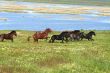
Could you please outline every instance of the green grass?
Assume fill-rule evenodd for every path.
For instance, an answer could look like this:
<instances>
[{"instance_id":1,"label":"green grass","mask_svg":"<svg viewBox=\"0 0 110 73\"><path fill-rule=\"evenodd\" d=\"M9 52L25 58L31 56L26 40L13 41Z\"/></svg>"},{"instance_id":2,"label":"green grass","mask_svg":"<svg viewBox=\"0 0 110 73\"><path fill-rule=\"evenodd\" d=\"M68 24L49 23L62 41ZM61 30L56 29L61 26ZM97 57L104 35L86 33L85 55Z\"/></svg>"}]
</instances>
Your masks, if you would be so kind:
<instances>
[{"instance_id":1,"label":"green grass","mask_svg":"<svg viewBox=\"0 0 110 73\"><path fill-rule=\"evenodd\" d=\"M55 43L48 43L48 41L44 40L39 40L39 43L33 42L32 38L30 42L26 41L28 36L33 34L35 32L27 31L17 31L18 35L17 37L13 37L15 38L13 43L10 41L5 40L4 42L0 42L0 73L109 73L110 71L110 31L96 31L96 36L94 37L95 41L89 41L85 40L81 41L76 41L65 43L60 43L60 41L56 41ZM52 32L52 33L48 35L50 36L54 34L59 34L59 32ZM10 31L8 31L0 31L0 33L6 33ZM87 30L86 32L88 32Z\"/></svg>"}]
</instances>

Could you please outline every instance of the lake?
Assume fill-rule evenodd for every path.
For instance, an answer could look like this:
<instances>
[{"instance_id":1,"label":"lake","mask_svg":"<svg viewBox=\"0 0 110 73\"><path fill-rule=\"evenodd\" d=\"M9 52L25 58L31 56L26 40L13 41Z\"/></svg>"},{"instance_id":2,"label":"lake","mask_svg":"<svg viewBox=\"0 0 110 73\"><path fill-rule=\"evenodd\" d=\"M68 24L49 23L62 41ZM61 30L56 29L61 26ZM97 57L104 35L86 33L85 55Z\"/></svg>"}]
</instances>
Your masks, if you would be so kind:
<instances>
[{"instance_id":1,"label":"lake","mask_svg":"<svg viewBox=\"0 0 110 73\"><path fill-rule=\"evenodd\" d=\"M92 30L110 30L110 17L108 16L99 16L95 15L83 14L76 15L68 14L52 14L36 13L20 13L0 12L0 18L8 18L5 20L0 20L0 30L42 30L46 28L51 28L51 29L60 31L65 30L73 30L77 29Z\"/></svg>"}]
</instances>

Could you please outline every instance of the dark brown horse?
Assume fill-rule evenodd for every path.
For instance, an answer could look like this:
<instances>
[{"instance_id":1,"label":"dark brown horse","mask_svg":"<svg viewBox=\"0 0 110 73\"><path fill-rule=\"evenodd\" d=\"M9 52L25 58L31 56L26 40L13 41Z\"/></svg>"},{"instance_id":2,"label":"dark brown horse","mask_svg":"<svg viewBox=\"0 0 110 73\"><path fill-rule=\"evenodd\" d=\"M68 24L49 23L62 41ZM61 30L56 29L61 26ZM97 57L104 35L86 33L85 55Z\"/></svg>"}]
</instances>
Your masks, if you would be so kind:
<instances>
[{"instance_id":1,"label":"dark brown horse","mask_svg":"<svg viewBox=\"0 0 110 73\"><path fill-rule=\"evenodd\" d=\"M13 43L13 38L14 34L16 37L17 35L16 31L11 31L10 33L4 34L0 34L0 41L2 41L3 43L4 39L9 40L11 40Z\"/></svg>"},{"instance_id":2,"label":"dark brown horse","mask_svg":"<svg viewBox=\"0 0 110 73\"><path fill-rule=\"evenodd\" d=\"M33 36L34 41L37 41L38 43L38 39L48 39L48 33L52 32L53 31L49 28L45 29L45 30L41 32L37 32L34 34L33 34L32 38ZM29 36L28 39L29 42L31 37L31 36Z\"/></svg>"},{"instance_id":3,"label":"dark brown horse","mask_svg":"<svg viewBox=\"0 0 110 73\"><path fill-rule=\"evenodd\" d=\"M74 39L75 40L79 40L80 39L79 34L80 36L80 30L73 30L75 31L71 31L70 34L70 39L73 40Z\"/></svg>"},{"instance_id":4,"label":"dark brown horse","mask_svg":"<svg viewBox=\"0 0 110 73\"><path fill-rule=\"evenodd\" d=\"M75 40L79 39L76 37L79 35L80 31L81 30L76 30L72 31L63 31L60 35L64 36L66 39L67 42L69 37L71 41L73 38Z\"/></svg>"}]
</instances>

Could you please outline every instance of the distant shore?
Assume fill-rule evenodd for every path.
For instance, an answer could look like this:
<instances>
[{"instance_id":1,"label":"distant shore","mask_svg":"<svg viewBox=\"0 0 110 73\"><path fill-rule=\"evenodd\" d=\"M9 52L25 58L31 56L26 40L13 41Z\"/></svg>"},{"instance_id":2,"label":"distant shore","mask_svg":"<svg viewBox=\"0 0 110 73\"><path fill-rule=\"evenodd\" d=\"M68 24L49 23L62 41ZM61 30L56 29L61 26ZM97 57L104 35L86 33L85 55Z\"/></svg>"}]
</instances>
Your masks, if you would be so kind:
<instances>
[{"instance_id":1,"label":"distant shore","mask_svg":"<svg viewBox=\"0 0 110 73\"><path fill-rule=\"evenodd\" d=\"M26 2L22 2L10 1L12 2L3 1L1 2L0 0L0 5L1 3L0 8L0 12L10 12L25 13L48 13L63 14L95 14L103 16L110 16L110 7L93 6L88 6L74 5L59 4L40 3L36 3Z\"/></svg>"}]
</instances>

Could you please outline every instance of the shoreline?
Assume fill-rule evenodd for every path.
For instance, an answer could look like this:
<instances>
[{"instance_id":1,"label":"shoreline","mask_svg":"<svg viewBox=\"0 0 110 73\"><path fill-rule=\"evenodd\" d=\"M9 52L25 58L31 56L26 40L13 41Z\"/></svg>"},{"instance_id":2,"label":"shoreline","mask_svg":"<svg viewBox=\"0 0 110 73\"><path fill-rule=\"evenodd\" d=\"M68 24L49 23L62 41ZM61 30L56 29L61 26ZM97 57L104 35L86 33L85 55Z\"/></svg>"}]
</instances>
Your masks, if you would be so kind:
<instances>
[{"instance_id":1,"label":"shoreline","mask_svg":"<svg viewBox=\"0 0 110 73\"><path fill-rule=\"evenodd\" d=\"M26 13L44 13L59 14L96 14L102 16L110 16L110 7L93 6L89 6L77 5L60 4L55 4L43 3L39 3L25 2L16 2L16 1L8 3L2 2L0 1L1 6L0 7L0 12L11 12Z\"/></svg>"}]
</instances>

